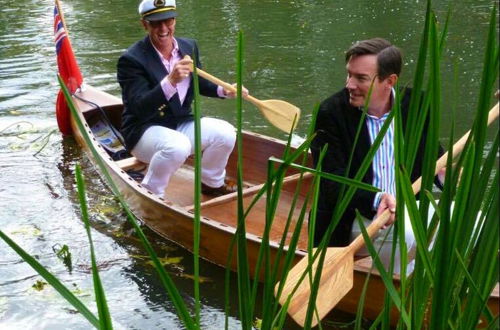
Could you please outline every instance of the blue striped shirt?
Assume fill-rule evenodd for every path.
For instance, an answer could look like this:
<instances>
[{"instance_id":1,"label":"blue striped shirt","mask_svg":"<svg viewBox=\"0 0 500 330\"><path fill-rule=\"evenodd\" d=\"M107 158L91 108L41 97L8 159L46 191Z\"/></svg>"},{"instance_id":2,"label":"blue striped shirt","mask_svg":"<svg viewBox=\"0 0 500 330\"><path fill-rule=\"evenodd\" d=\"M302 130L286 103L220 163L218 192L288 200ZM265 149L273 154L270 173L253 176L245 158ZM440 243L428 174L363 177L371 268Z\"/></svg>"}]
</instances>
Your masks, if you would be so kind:
<instances>
[{"instance_id":1,"label":"blue striped shirt","mask_svg":"<svg viewBox=\"0 0 500 330\"><path fill-rule=\"evenodd\" d=\"M382 190L376 194L373 205L373 209L377 209L380 202L381 195L385 192L396 196L395 179L395 167L394 144L394 122L391 123L373 159L372 165L373 173L373 180L372 185ZM383 125L389 114L388 112L380 118L373 116L367 114L366 123L368 130L371 144L373 144Z\"/></svg>"}]
</instances>

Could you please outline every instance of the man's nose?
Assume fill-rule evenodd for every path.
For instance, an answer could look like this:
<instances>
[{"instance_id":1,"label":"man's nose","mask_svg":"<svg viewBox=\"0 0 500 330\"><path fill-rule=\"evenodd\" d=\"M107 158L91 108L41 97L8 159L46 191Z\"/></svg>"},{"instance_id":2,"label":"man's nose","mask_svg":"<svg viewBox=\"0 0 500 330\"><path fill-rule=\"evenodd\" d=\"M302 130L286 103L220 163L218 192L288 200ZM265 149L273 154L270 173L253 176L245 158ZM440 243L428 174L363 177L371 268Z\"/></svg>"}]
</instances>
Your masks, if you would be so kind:
<instances>
[{"instance_id":1,"label":"man's nose","mask_svg":"<svg viewBox=\"0 0 500 330\"><path fill-rule=\"evenodd\" d=\"M355 89L356 86L353 78L351 77L347 77L346 82L346 88L351 89Z\"/></svg>"}]
</instances>

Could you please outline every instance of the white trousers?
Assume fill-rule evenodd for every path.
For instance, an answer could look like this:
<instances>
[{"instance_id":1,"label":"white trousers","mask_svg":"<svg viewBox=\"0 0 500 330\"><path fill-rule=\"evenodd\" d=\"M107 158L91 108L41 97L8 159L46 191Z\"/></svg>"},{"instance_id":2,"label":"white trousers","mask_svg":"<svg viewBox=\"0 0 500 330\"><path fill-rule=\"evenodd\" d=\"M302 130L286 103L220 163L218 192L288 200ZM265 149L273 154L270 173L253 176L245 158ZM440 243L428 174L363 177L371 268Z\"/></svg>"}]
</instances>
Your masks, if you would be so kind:
<instances>
[{"instance_id":1,"label":"white trousers","mask_svg":"<svg viewBox=\"0 0 500 330\"><path fill-rule=\"evenodd\" d=\"M372 240L375 250L378 251L378 255L383 263L386 270L388 270L390 265L391 260L393 240L395 239L393 231L394 227L393 224L387 228L379 230L378 232ZM416 252L416 240L412 229L410 220L408 216L405 216L405 240L407 247L408 253ZM401 255L398 242L398 247L396 248L394 260L394 273L399 274L401 270ZM362 233L357 219L354 219L353 228L351 232L351 241L353 240ZM369 252L365 245L361 249L356 252L356 256L370 256ZM414 263L414 259L407 266L407 274L409 274L413 271ZM370 220L364 220L365 227L369 226L371 222Z\"/></svg>"},{"instance_id":2,"label":"white trousers","mask_svg":"<svg viewBox=\"0 0 500 330\"><path fill-rule=\"evenodd\" d=\"M149 164L147 172L141 184L154 193L162 197L173 173L185 162L187 158L195 152L194 129L194 121L189 121L178 126L176 130L171 129L161 126L152 126L147 129L131 152L140 161ZM225 121L213 118L203 117L201 121L201 145L203 153L201 162L202 166L201 175L202 182L211 187L219 187L224 184L225 170L229 156L233 149L236 138L235 129L232 125Z\"/></svg>"}]
</instances>

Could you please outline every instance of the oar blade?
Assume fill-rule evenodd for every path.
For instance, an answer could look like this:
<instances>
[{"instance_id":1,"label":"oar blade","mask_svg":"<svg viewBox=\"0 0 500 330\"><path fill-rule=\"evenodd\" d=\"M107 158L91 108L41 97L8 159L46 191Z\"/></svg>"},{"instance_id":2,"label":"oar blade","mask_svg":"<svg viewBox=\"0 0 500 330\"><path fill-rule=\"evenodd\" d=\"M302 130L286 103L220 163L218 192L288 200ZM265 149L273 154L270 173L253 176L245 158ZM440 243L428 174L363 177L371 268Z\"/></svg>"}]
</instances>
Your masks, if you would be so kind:
<instances>
[{"instance_id":1,"label":"oar blade","mask_svg":"<svg viewBox=\"0 0 500 330\"><path fill-rule=\"evenodd\" d=\"M319 319L314 315L311 326L315 326L353 287L353 269L354 258L352 252L346 248L329 248L326 253L325 262L323 266L320 283L316 300L316 307ZM289 301L288 313L299 325L304 326L311 292L310 280L307 275ZM291 269L289 273L281 295L279 299L280 304L284 305L288 298L295 288L304 271L306 271L308 264L308 258L305 257ZM313 266L312 274L315 275L317 268L317 259Z\"/></svg>"},{"instance_id":2,"label":"oar blade","mask_svg":"<svg viewBox=\"0 0 500 330\"><path fill-rule=\"evenodd\" d=\"M287 102L280 100L265 100L260 102L259 108L267 120L276 127L283 131L288 133L294 130L297 125L299 121L301 112L299 108Z\"/></svg>"}]
</instances>

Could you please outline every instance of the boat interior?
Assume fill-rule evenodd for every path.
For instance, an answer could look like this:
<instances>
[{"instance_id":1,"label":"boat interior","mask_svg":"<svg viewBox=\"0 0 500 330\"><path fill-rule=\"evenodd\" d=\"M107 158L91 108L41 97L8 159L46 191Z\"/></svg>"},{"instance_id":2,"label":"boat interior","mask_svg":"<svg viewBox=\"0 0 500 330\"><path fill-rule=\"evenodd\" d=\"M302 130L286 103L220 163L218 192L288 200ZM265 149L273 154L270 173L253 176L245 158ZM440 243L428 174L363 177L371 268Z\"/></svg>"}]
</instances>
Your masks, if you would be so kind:
<instances>
[{"instance_id":1,"label":"boat interior","mask_svg":"<svg viewBox=\"0 0 500 330\"><path fill-rule=\"evenodd\" d=\"M254 133L244 132L243 137L243 179L242 192L245 211L254 203L246 218L246 231L259 237L263 235L265 226L267 203L266 193L256 197L265 186L267 179L269 157L281 158L286 146L280 141ZM141 162L126 152L117 128L121 123L122 105L117 103L98 107L87 104L78 104L84 116L96 139L112 157L120 153L120 159L115 160L116 164L136 181L140 182L147 169L147 164ZM279 243L284 235L287 243L293 234L297 220L306 201L306 195L312 182L312 174L301 174L290 168L283 179L283 183L270 234L270 240ZM190 212L194 212L194 173L193 168L194 160L191 156L186 163L172 177L166 190L164 200L169 204L175 204ZM236 227L238 216L238 192L216 197L201 195L201 215L231 227ZM226 167L226 183L230 185L236 185L237 179L237 151L235 147ZM303 214L304 223L301 227L301 231L298 248L304 251L307 247L307 227L308 209ZM292 202L297 194L296 203ZM283 228L288 228L285 234ZM288 227L287 221L291 219Z\"/></svg>"},{"instance_id":2,"label":"boat interior","mask_svg":"<svg viewBox=\"0 0 500 330\"><path fill-rule=\"evenodd\" d=\"M255 201L254 200L267 182L268 161L270 157L281 158L286 146L280 141L254 133L244 132L243 137L243 185L242 190L244 210L254 203L246 218L246 232L262 238L265 226L267 197L265 193ZM307 248L308 234L307 230L308 208L309 199L308 195L313 177L310 173L302 174L293 169L289 169L283 179L283 183L270 234L271 242L279 243L285 236L285 244L289 243L303 208L305 209L297 249L305 252ZM100 140L99 132L93 129L100 124L106 126L117 133L116 127L120 127L123 107L119 99L89 86L90 90L81 95L87 94L91 99L99 99L100 107L77 100L78 105L84 116L89 127L93 130L95 139L104 147L105 139ZM171 180L165 194L165 203L170 205L175 204L183 208L188 212L194 212L194 181L193 160L192 156L176 173ZM238 196L237 192L218 197L201 196L201 212L203 217L208 218L230 227L236 227L238 217L237 210ZM139 161L134 157L125 153L126 157L115 161L118 166L129 176L128 181L134 180L140 182L140 177L136 173L145 174L148 165ZM237 151L235 147L228 162L226 179L229 184L236 184L237 172ZM379 273L372 268L372 261L370 257L358 257L355 263L355 268L366 273L370 272ZM499 293L498 282L491 296L498 299ZM120 143L116 143L119 149L125 147ZM306 165L311 166L311 162L308 158Z\"/></svg>"}]
</instances>

